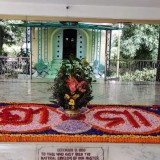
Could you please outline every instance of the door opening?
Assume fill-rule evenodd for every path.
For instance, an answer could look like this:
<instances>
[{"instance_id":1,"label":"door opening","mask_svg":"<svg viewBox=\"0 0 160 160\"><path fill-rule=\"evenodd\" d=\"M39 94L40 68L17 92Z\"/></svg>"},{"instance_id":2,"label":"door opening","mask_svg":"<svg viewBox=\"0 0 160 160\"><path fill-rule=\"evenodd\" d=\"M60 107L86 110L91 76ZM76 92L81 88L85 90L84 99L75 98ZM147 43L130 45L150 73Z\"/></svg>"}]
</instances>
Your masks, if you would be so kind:
<instances>
[{"instance_id":1,"label":"door opening","mask_svg":"<svg viewBox=\"0 0 160 160\"><path fill-rule=\"evenodd\" d=\"M70 55L74 55L72 56L76 57L77 45L77 30L73 29L65 29L63 32L63 59L68 59Z\"/></svg>"}]
</instances>

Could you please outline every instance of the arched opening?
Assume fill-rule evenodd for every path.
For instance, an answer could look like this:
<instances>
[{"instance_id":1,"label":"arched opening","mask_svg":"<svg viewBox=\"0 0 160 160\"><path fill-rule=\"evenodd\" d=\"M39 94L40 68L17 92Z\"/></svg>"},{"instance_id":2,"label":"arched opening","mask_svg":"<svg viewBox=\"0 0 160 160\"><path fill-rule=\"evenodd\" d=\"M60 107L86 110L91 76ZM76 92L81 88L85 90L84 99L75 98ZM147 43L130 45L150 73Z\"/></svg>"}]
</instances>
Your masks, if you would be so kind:
<instances>
[{"instance_id":1,"label":"arched opening","mask_svg":"<svg viewBox=\"0 0 160 160\"><path fill-rule=\"evenodd\" d=\"M65 29L63 32L63 59L68 59L71 54L76 57L76 56L77 47L76 49L77 44L76 46L77 42L77 30L73 29Z\"/></svg>"}]
</instances>

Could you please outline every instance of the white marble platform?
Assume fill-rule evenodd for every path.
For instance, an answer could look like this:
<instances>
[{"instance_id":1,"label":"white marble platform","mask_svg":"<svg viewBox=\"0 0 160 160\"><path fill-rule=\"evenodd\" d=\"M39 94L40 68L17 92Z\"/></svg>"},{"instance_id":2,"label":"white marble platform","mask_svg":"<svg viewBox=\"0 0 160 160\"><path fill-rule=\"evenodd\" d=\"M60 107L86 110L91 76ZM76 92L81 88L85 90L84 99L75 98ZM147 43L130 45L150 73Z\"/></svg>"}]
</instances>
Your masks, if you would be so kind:
<instances>
[{"instance_id":1,"label":"white marble platform","mask_svg":"<svg viewBox=\"0 0 160 160\"><path fill-rule=\"evenodd\" d=\"M40 160L40 158L38 158L38 154L39 148L44 147L49 147L55 149L53 148L64 147L78 148L83 147L89 148L91 147L102 148L104 151L104 156L102 160L159 160L160 158L160 146L157 144L133 144L125 143L127 144L113 143L1 143L0 146L0 160Z\"/></svg>"},{"instance_id":2,"label":"white marble platform","mask_svg":"<svg viewBox=\"0 0 160 160\"><path fill-rule=\"evenodd\" d=\"M37 156L37 150L41 147L46 147L50 146L54 148L55 147L101 147L104 151L104 155L103 160L160 160L160 144L123 143L52 143L54 142L46 143L13 143L9 143L0 142L0 160L40 160ZM115 81L109 82L105 82L101 81L93 84L93 92L94 98L91 103L102 104L143 104L147 105L160 104L160 84L148 83L127 83L113 82ZM3 81L0 82L0 101L11 102L35 102L48 103L52 92L48 91L51 85L51 81L34 80L31 82L21 82L13 81L9 82Z\"/></svg>"}]
</instances>

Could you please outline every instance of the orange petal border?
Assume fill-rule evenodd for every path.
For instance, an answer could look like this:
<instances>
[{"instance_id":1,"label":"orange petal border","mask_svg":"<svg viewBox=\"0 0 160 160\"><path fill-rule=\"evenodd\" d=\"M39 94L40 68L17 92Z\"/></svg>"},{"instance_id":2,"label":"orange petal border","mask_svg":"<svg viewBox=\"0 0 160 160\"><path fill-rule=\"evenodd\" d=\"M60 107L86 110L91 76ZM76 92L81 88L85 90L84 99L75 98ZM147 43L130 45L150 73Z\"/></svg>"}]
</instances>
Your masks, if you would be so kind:
<instances>
[{"instance_id":1,"label":"orange petal border","mask_svg":"<svg viewBox=\"0 0 160 160\"><path fill-rule=\"evenodd\" d=\"M101 143L105 142L114 143L160 143L160 136L155 137L151 136L146 136L148 137L142 136L130 136L126 135L106 136L108 135L103 136L99 136L93 135L95 136L77 135L42 135L44 134L37 135L27 134L29 135L17 134L19 135L7 134L1 134L0 137L0 141L3 142L97 142L97 143L101 142Z\"/></svg>"}]
</instances>

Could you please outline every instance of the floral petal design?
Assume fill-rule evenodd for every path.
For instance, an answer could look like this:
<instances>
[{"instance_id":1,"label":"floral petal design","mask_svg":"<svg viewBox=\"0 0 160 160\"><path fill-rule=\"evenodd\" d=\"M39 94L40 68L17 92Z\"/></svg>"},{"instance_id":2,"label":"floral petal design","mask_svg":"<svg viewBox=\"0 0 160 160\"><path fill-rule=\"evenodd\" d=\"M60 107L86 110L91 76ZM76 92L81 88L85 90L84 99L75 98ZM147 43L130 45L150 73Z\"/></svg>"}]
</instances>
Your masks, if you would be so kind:
<instances>
[{"instance_id":1,"label":"floral petal design","mask_svg":"<svg viewBox=\"0 0 160 160\"><path fill-rule=\"evenodd\" d=\"M76 120L67 120L65 121L64 121L60 123L54 127L55 130L62 133L66 133L73 134L86 132L91 129L91 125L89 125L83 122L84 121Z\"/></svg>"}]
</instances>

